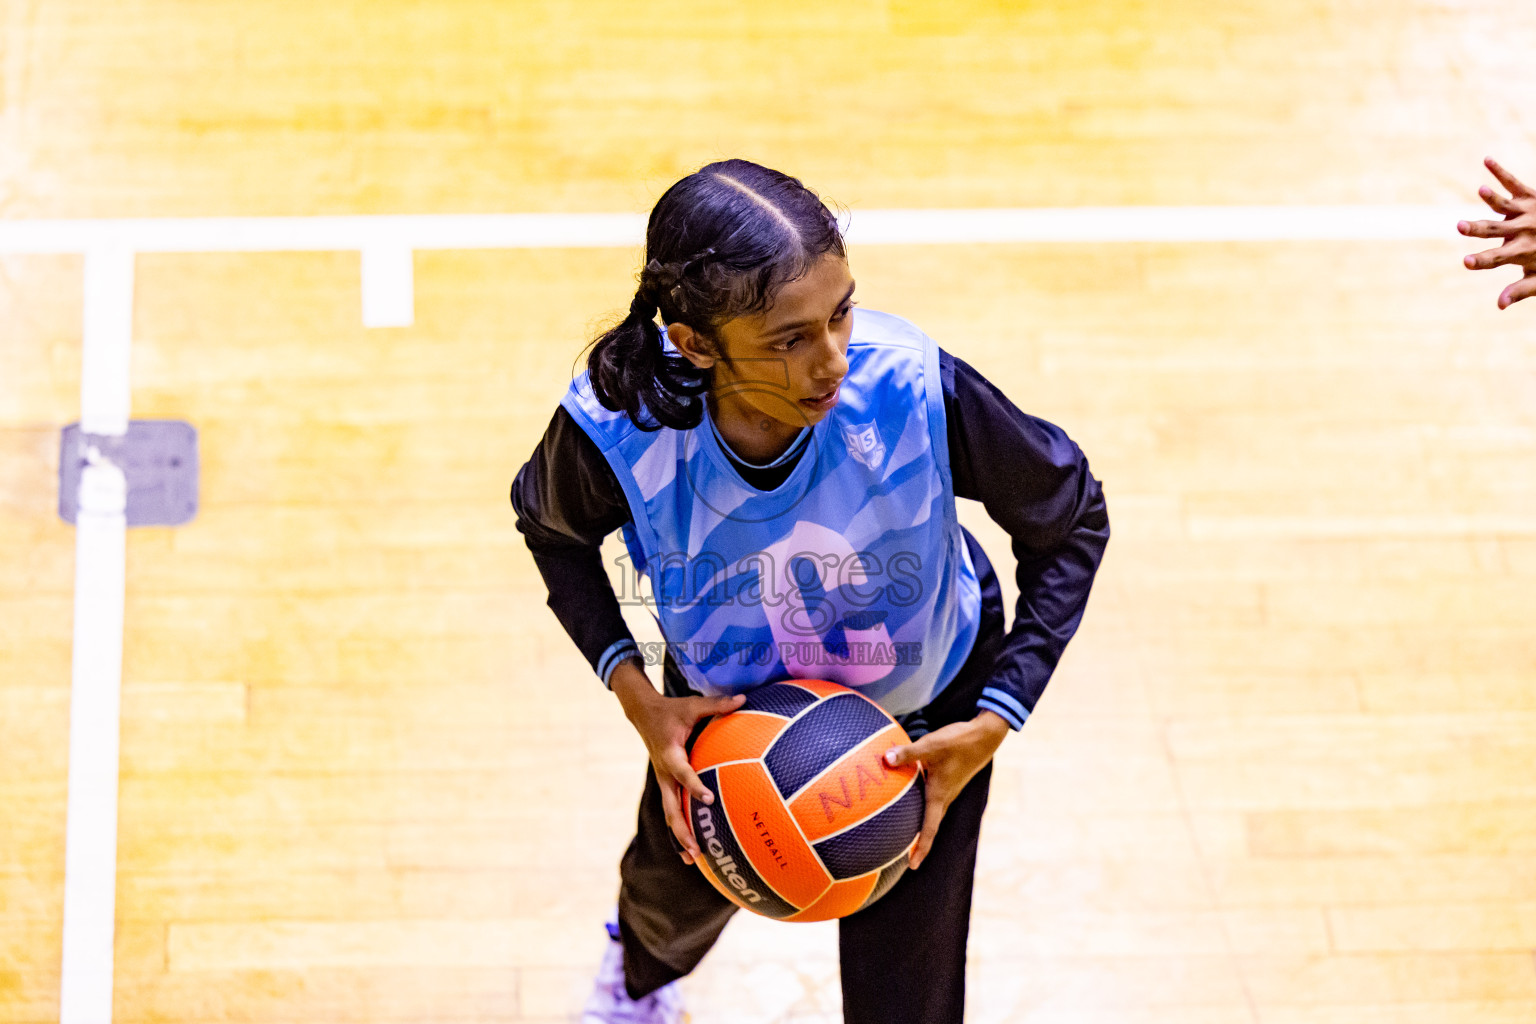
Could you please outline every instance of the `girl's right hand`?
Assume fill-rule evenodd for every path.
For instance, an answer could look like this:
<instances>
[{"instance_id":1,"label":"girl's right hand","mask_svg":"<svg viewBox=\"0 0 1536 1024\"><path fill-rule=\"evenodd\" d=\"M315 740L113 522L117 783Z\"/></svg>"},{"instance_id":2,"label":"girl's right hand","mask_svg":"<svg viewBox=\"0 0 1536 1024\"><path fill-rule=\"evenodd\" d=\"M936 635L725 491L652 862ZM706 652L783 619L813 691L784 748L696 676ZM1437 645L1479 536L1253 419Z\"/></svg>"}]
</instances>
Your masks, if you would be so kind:
<instances>
[{"instance_id":1,"label":"girl's right hand","mask_svg":"<svg viewBox=\"0 0 1536 1024\"><path fill-rule=\"evenodd\" d=\"M740 707L746 698L740 694L730 697L667 697L657 692L638 662L631 660L616 666L610 677L610 685L630 721L645 742L660 789L667 823L683 848L683 860L690 865L700 854L683 808L682 795L685 790L693 799L711 805L715 798L690 766L685 744L696 723L702 718L728 713Z\"/></svg>"}]
</instances>

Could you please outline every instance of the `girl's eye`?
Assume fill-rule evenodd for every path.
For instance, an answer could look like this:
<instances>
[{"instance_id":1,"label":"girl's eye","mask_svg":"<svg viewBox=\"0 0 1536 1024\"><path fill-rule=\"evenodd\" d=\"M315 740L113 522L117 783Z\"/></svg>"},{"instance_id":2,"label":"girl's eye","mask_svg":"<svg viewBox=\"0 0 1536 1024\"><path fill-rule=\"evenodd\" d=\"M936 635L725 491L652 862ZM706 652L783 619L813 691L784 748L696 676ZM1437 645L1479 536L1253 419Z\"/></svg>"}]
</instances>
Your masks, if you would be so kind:
<instances>
[{"instance_id":1,"label":"girl's eye","mask_svg":"<svg viewBox=\"0 0 1536 1024\"><path fill-rule=\"evenodd\" d=\"M832 318L832 322L839 323L846 319L851 313L852 307L857 305L857 301L853 301L836 312ZM804 338L800 336L795 336L787 340L774 345L775 351L789 351Z\"/></svg>"}]
</instances>

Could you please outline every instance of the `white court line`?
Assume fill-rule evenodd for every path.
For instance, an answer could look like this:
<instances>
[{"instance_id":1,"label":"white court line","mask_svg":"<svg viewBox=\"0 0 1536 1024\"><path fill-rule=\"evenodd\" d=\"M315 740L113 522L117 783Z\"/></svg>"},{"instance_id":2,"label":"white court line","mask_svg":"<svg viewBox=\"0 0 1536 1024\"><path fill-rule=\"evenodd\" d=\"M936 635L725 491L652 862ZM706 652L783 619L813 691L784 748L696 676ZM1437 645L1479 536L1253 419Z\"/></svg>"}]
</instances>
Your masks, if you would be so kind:
<instances>
[{"instance_id":1,"label":"white court line","mask_svg":"<svg viewBox=\"0 0 1536 1024\"><path fill-rule=\"evenodd\" d=\"M83 472L78 504L61 975L61 1024L103 1024L111 1020L119 767L120 709L125 581L126 483L122 470L96 456ZM129 364L133 301L133 252L106 246L89 251L85 260L81 432L121 436L127 432L130 406Z\"/></svg>"},{"instance_id":2,"label":"white court line","mask_svg":"<svg viewBox=\"0 0 1536 1024\"><path fill-rule=\"evenodd\" d=\"M645 214L597 213L51 220L0 220L0 254L85 254L82 432L122 435L128 424L134 254L144 252L356 251L362 254L363 318L368 326L409 326L413 316L411 253L416 250L639 246L644 240ZM108 1024L111 1018L125 550L124 483L115 466L89 466L83 476L77 538L60 1024ZM843 218L849 244L898 244L1460 240L1456 220L1492 217L1476 205L1287 206L1108 207L857 211Z\"/></svg>"},{"instance_id":3,"label":"white court line","mask_svg":"<svg viewBox=\"0 0 1536 1024\"><path fill-rule=\"evenodd\" d=\"M1387 539L1502 535L1525 536L1536 534L1536 516L1504 515L1473 516L1461 515L1429 516L1394 515L1370 516L1325 516L1193 515L1186 524L1191 540L1250 540L1255 538L1308 539Z\"/></svg>"},{"instance_id":4,"label":"white court line","mask_svg":"<svg viewBox=\"0 0 1536 1024\"><path fill-rule=\"evenodd\" d=\"M361 251L362 322L365 327L410 327L414 320L413 252L409 247L398 245L376 245Z\"/></svg>"},{"instance_id":5,"label":"white court line","mask_svg":"<svg viewBox=\"0 0 1536 1024\"><path fill-rule=\"evenodd\" d=\"M1337 205L1329 206L1211 206L868 210L852 212L844 218L850 244L950 244L1016 242L1136 242L1331 240L1421 240L1463 238L1454 230L1457 220L1493 217L1486 208L1473 205ZM646 217L640 214L549 214L400 215L0 221L0 253L78 253L109 244L141 252L361 251L375 248L450 249L632 246L643 242Z\"/></svg>"},{"instance_id":6,"label":"white court line","mask_svg":"<svg viewBox=\"0 0 1536 1024\"><path fill-rule=\"evenodd\" d=\"M87 252L84 268L81 403L82 410L81 431L88 433L121 436L127 432L131 401L129 377L133 310L134 252L120 247L96 246Z\"/></svg>"}]
</instances>

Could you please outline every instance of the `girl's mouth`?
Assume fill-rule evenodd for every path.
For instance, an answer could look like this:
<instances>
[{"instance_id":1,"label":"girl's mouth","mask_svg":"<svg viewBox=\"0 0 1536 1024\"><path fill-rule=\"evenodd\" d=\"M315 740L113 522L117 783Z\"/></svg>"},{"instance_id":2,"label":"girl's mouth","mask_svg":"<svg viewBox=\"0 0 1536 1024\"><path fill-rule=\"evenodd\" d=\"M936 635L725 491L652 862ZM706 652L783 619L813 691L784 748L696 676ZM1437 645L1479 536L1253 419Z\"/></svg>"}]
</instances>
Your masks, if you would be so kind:
<instances>
[{"instance_id":1,"label":"girl's mouth","mask_svg":"<svg viewBox=\"0 0 1536 1024\"><path fill-rule=\"evenodd\" d=\"M837 403L840 385L820 396L800 400L801 404L818 411L824 411L833 407Z\"/></svg>"}]
</instances>

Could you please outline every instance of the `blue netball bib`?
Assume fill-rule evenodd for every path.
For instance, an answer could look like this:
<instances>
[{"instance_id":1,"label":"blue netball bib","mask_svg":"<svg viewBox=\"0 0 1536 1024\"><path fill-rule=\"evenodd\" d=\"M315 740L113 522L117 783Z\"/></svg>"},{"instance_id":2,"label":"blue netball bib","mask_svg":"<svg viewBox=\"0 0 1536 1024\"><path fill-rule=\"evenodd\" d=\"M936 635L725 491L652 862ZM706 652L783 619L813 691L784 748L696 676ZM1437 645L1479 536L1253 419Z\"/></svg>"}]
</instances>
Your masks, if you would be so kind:
<instances>
[{"instance_id":1,"label":"blue netball bib","mask_svg":"<svg viewBox=\"0 0 1536 1024\"><path fill-rule=\"evenodd\" d=\"M784 678L818 678L857 688L897 716L922 707L953 678L969 653L979 624L980 588L955 515L937 345L911 323L891 315L856 308L839 404L814 427L805 452L779 488L758 491L740 478L707 422L695 429L643 431L595 400L585 371L573 383L561 402L603 452L621 484L634 518L623 533L637 567L650 581L656 619L691 687L707 695L729 695Z\"/></svg>"}]
</instances>

